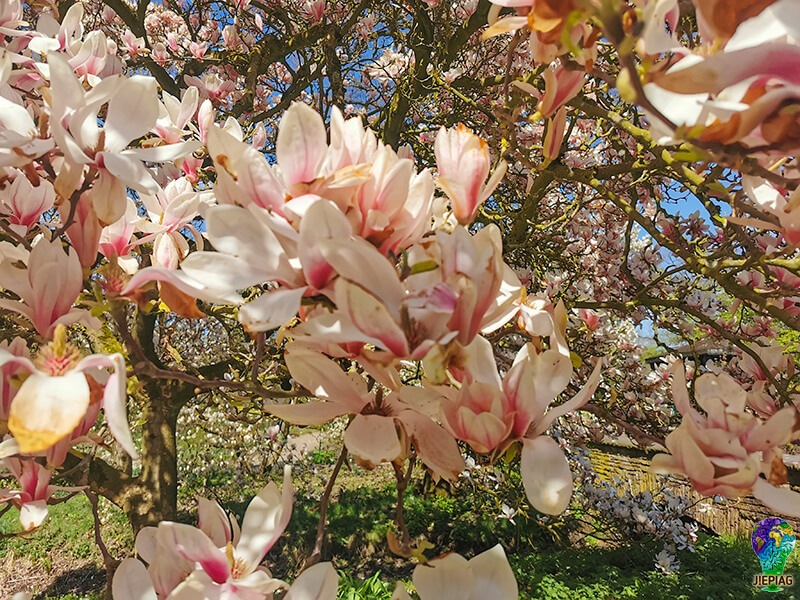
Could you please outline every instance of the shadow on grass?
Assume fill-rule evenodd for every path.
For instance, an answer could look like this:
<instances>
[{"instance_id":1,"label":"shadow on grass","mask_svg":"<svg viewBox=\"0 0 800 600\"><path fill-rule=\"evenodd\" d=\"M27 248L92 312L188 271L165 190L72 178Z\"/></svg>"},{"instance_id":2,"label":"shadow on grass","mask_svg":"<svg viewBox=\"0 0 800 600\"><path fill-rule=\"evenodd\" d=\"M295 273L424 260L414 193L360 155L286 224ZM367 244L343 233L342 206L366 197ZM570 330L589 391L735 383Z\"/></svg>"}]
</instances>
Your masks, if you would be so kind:
<instances>
[{"instance_id":1,"label":"shadow on grass","mask_svg":"<svg viewBox=\"0 0 800 600\"><path fill-rule=\"evenodd\" d=\"M88 595L102 597L106 583L105 571L93 566L87 566L65 572L55 578L51 585L36 596L34 600L45 600L49 598L60 598L73 596L83 598Z\"/></svg>"}]
</instances>

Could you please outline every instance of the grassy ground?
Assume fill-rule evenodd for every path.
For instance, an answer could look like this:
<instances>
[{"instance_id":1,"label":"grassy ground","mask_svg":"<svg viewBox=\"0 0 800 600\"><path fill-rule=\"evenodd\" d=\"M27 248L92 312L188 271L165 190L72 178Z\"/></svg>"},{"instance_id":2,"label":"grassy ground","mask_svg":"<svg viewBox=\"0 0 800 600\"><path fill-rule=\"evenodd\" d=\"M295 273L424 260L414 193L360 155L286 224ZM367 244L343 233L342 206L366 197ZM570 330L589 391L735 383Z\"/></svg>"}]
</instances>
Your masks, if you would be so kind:
<instances>
[{"instance_id":1,"label":"grassy ground","mask_svg":"<svg viewBox=\"0 0 800 600\"><path fill-rule=\"evenodd\" d=\"M623 598L713 600L771 597L794 599L792 589L772 596L751 587L752 577L761 570L747 539L702 537L696 553L680 553L681 569L677 574L666 576L654 571L654 556L662 546L647 541L620 548L590 546L574 547L560 540L567 539L557 523L545 526L521 512L512 523L498 516L497 505L501 498L471 493L465 488L454 494L442 489L423 491L422 480L417 480L406 495L406 521L411 534L436 546L427 556L454 551L470 557L500 542L506 550L519 583L521 598L551 600L614 600ZM341 572L340 598L344 600L389 599L397 581L403 581L410 590L413 563L393 556L386 548L386 533L394 516L394 493L388 468L369 473L358 469L343 473L329 510L328 536L324 553ZM0 600L21 589L32 589L39 599L101 599L105 574L94 540L93 521L88 500L80 495L53 507L45 525L27 539L13 538L0 540ZM292 579L313 547L317 518L316 500L330 465L321 463L296 479L297 501L290 526L268 557L268 565L276 577ZM131 554L133 539L124 516L113 505L102 503L103 537L112 555L121 558ZM240 516L254 490L216 489L214 495ZM18 530L17 513L13 509L0 518L0 533ZM196 490L184 490L181 496L187 499L182 520L195 523L194 509L188 502ZM800 575L800 551L792 556L785 572Z\"/></svg>"}]
</instances>

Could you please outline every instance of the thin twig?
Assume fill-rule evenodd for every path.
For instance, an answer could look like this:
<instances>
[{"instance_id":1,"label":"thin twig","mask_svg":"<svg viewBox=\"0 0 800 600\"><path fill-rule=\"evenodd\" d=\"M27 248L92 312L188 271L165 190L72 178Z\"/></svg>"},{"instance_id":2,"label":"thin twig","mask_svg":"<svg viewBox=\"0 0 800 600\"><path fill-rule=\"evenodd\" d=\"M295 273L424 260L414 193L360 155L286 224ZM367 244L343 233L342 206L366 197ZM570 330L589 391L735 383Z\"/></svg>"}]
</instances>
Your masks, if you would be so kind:
<instances>
[{"instance_id":1,"label":"thin twig","mask_svg":"<svg viewBox=\"0 0 800 600\"><path fill-rule=\"evenodd\" d=\"M111 556L102 538L101 531L101 524L98 507L98 499L97 495L87 490L85 493L92 506L92 512L94 519L94 533L95 541L101 553L106 570L106 583L105 600L112 600L111 592L113 575L119 561Z\"/></svg>"},{"instance_id":2,"label":"thin twig","mask_svg":"<svg viewBox=\"0 0 800 600\"><path fill-rule=\"evenodd\" d=\"M31 244L23 237L15 232L11 229L9 224L2 219L0 219L0 229L15 241L21 245L27 250L30 251L32 248Z\"/></svg>"},{"instance_id":3,"label":"thin twig","mask_svg":"<svg viewBox=\"0 0 800 600\"><path fill-rule=\"evenodd\" d=\"M225 388L235 391L245 391L263 398L276 399L285 399L306 396L307 393L292 391L270 390L254 382L242 381L214 380L203 379L182 371L174 371L157 368L148 361L144 360L134 366L128 373L132 375L148 377L154 379L178 380L189 383L202 390L207 389Z\"/></svg>"},{"instance_id":4,"label":"thin twig","mask_svg":"<svg viewBox=\"0 0 800 600\"><path fill-rule=\"evenodd\" d=\"M324 539L324 530L326 522L327 509L335 482L347 456L347 447L343 447L324 492L320 502L320 515L318 524L314 550L306 562L305 569L319 562L322 552L322 547Z\"/></svg>"},{"instance_id":5,"label":"thin twig","mask_svg":"<svg viewBox=\"0 0 800 600\"><path fill-rule=\"evenodd\" d=\"M396 488L397 490L397 501L395 521L395 525L401 533L401 550L406 553L410 552L411 538L404 521L404 493L408 486L415 463L415 456L412 456L409 462L408 470L404 473L401 465L392 462L397 482Z\"/></svg>"},{"instance_id":6,"label":"thin twig","mask_svg":"<svg viewBox=\"0 0 800 600\"><path fill-rule=\"evenodd\" d=\"M254 383L256 383L258 374L259 366L264 357L266 346L266 335L264 331L258 334L256 342L256 350L254 359L251 368L251 378Z\"/></svg>"}]
</instances>

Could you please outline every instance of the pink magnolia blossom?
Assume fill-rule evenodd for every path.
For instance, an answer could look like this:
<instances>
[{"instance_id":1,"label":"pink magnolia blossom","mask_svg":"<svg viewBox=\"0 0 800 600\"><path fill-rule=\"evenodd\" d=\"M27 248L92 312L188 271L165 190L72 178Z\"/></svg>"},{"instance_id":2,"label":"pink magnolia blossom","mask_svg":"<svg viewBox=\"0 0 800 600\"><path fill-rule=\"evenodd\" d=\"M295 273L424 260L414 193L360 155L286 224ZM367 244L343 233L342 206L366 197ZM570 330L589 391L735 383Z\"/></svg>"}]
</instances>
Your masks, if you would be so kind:
<instances>
[{"instance_id":1,"label":"pink magnolia blossom","mask_svg":"<svg viewBox=\"0 0 800 600\"><path fill-rule=\"evenodd\" d=\"M0 503L9 502L19 510L19 520L25 532L30 531L40 526L48 515L47 501L58 487L49 485L52 471L32 459L8 457L0 460L0 466L5 466L17 480L20 486L19 490L0 489Z\"/></svg>"},{"instance_id":2,"label":"pink magnolia blossom","mask_svg":"<svg viewBox=\"0 0 800 600\"><path fill-rule=\"evenodd\" d=\"M410 275L401 281L399 273L387 259L363 240L331 239L321 241L318 249L339 276L334 282L333 297L338 309L333 313L316 315L292 331L294 335L308 336L311 340L332 343L360 342L374 345L387 354L387 361L396 358L428 359L431 370L428 376L439 383L446 378L445 371L464 346L468 345L480 331L491 331L505 323L516 310L513 302L520 289L514 273L502 262L499 231L491 224L472 236L461 226L451 233L440 232L409 250Z\"/></svg>"},{"instance_id":3,"label":"pink magnolia blossom","mask_svg":"<svg viewBox=\"0 0 800 600\"><path fill-rule=\"evenodd\" d=\"M692 407L686 386L683 363L678 362L672 366L674 403L683 418L680 426L667 436L666 445L671 454L659 454L653 458L651 470L658 473L685 473L697 491L708 496L718 494L733 498L752 494L772 509L793 516L800 516L800 495L789 490L773 486L759 475L770 474L773 460L781 461L780 447L797 437L797 410L793 407L782 408L765 421L745 411L747 394L736 381L726 374L702 374L695 383L695 398L705 414Z\"/></svg>"},{"instance_id":4,"label":"pink magnolia blossom","mask_svg":"<svg viewBox=\"0 0 800 600\"><path fill-rule=\"evenodd\" d=\"M91 190L91 198L94 210L101 223L108 224L115 222L124 214L126 203L126 186L147 193L155 193L159 187L142 161L157 162L171 161L190 153L200 145L196 142L185 142L147 148L126 148L130 142L144 135L153 128L158 118L159 106L155 80L149 77L105 78L101 86L88 95L62 56L52 52L48 57L53 98L52 117L53 136L66 157L55 184L56 192L68 198L80 182L85 164L97 170L98 175ZM102 128L97 125L97 115L101 107L106 104L107 112Z\"/></svg>"},{"instance_id":5,"label":"pink magnolia blossom","mask_svg":"<svg viewBox=\"0 0 800 600\"><path fill-rule=\"evenodd\" d=\"M572 377L572 365L568 355L554 349L538 352L533 344L527 344L519 351L511 368L501 380L495 366L491 345L485 340L471 350L474 354L472 364L467 367L464 381L459 392L446 394L450 397L442 403L442 419L445 426L456 438L466 441L479 453L501 453L513 442L522 440L521 471L526 494L535 509L548 514L559 514L567 508L572 492L572 476L564 453L552 439L542 435L557 418L581 407L590 399L600 381L601 365L599 361L584 387L572 399L551 408L551 403L567 386Z\"/></svg>"},{"instance_id":6,"label":"pink magnolia blossom","mask_svg":"<svg viewBox=\"0 0 800 600\"><path fill-rule=\"evenodd\" d=\"M10 404L8 416L8 428L18 443L21 452L32 453L48 450L82 423L92 401L92 390L86 376L100 369L111 368L113 372L106 381L101 401L109 429L126 452L134 458L136 453L128 426L126 414L126 373L124 359L121 354L105 355L92 355L81 359L79 353L66 342L66 329L60 325L52 342L40 350L35 363L27 358L18 356L0 348L0 366L14 367L20 372L28 374Z\"/></svg>"},{"instance_id":7,"label":"pink magnolia blossom","mask_svg":"<svg viewBox=\"0 0 800 600\"><path fill-rule=\"evenodd\" d=\"M129 29L122 35L123 49L132 56L135 56L141 53L145 48L145 43L143 38L137 38Z\"/></svg>"},{"instance_id":8,"label":"pink magnolia blossom","mask_svg":"<svg viewBox=\"0 0 800 600\"><path fill-rule=\"evenodd\" d=\"M53 139L43 139L39 137L36 124L25 107L0 95L0 167L23 167L42 155L50 151L55 144ZM10 72L10 57L7 53L0 57L0 74L3 70L2 64L5 60Z\"/></svg>"},{"instance_id":9,"label":"pink magnolia blossom","mask_svg":"<svg viewBox=\"0 0 800 600\"><path fill-rule=\"evenodd\" d=\"M149 565L146 569L140 560L127 559L119 566L113 581L114 600L223 597L233 600L267 600L275 591L289 587L281 581L273 578L267 569L259 565L287 526L292 512L293 490L288 466L285 470L282 493L272 481L251 501L245 513L241 529L233 516L226 513L216 503L200 498L198 508L199 528L172 522L162 522L156 527L145 527L136 538L137 553ZM333 600L336 594L338 576L328 563L320 563L300 576L284 597L299 599L309 597Z\"/></svg>"},{"instance_id":10,"label":"pink magnolia blossom","mask_svg":"<svg viewBox=\"0 0 800 600\"><path fill-rule=\"evenodd\" d=\"M93 326L98 325L87 312L73 306L83 288L83 276L77 254L74 249L70 249L69 254L65 254L59 241L48 242L40 238L34 246L27 259L25 268L19 268L7 258L0 263L0 280L5 288L14 292L21 300L0 299L0 307L23 315L30 320L38 332L49 339L59 324L72 324L80 321Z\"/></svg>"},{"instance_id":11,"label":"pink magnolia blossom","mask_svg":"<svg viewBox=\"0 0 800 600\"><path fill-rule=\"evenodd\" d=\"M320 425L340 416L356 415L345 432L344 443L348 450L363 467L371 468L380 463L402 460L409 454L408 443L413 443L420 460L429 468L435 477L455 478L463 469L463 460L455 442L432 418L438 414L438 393L421 388L405 387L384 397L382 392L368 392L364 379L354 373L345 373L332 360L296 342L286 348L286 362L292 376L297 382L323 401L287 405L269 404L264 407L270 413L286 421L301 425Z\"/></svg>"},{"instance_id":12,"label":"pink magnolia blossom","mask_svg":"<svg viewBox=\"0 0 800 600\"><path fill-rule=\"evenodd\" d=\"M13 180L11 184L0 190L0 205L2 212L7 213L9 222L13 225L20 226L23 234L33 227L38 221L42 213L52 208L55 200L55 192L51 183L45 180L39 181L36 187L24 175L18 174Z\"/></svg>"},{"instance_id":13,"label":"pink magnolia blossom","mask_svg":"<svg viewBox=\"0 0 800 600\"><path fill-rule=\"evenodd\" d=\"M435 143L435 152L439 176L436 181L437 185L442 188L451 200L454 216L460 224L465 225L472 222L481 204L489 197L500 182L506 171L506 163L501 161L489 181L484 185L489 172L489 156L487 144L463 125L449 129L442 127L437 135Z\"/></svg>"}]
</instances>

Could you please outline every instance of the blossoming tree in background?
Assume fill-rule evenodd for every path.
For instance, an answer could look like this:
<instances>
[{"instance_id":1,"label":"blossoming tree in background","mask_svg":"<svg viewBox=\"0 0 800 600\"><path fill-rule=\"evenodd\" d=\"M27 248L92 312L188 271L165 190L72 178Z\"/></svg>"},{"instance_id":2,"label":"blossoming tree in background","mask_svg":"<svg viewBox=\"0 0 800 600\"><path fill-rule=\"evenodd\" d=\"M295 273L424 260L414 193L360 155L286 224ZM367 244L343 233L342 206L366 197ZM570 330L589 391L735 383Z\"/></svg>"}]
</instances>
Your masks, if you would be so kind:
<instances>
[{"instance_id":1,"label":"blossoming tree in background","mask_svg":"<svg viewBox=\"0 0 800 600\"><path fill-rule=\"evenodd\" d=\"M348 458L367 470L388 462L396 476L398 509L389 545L397 555L425 560L403 520L402 497L415 468L437 479L456 479L468 460L484 463L516 459L530 507L555 516L569 508L574 480L564 448L622 432L643 445L659 444L669 452L655 458L653 469L685 474L700 493L733 497L753 494L776 512L800 517L800 496L787 488L781 448L798 437L797 382L787 341L799 330L797 117L798 7L786 0L728 10L721 2L496 0L330 3L318 0L187 3L67 2L33 6L0 0L0 326L0 462L17 483L0 491L0 501L18 510L24 533L40 526L58 489L105 497L123 509L137 534L137 555L122 562L111 586L117 598L267 598L286 588L286 598L336 597L336 573L323 559L325 511L336 477ZM177 425L210 403L243 422L318 426L337 419L346 423L339 457L323 500L312 564L289 587L260 565L292 515L292 483L287 472L280 494L272 482L250 504L241 527L210 500L199 501L197 528L177 523ZM419 597L515 598L517 587L501 547L469 559L449 554L413 572ZM729 364L647 366L636 327L652 330L656 342L713 338L730 350ZM265 431L249 441L257 449L275 437Z\"/></svg>"}]
</instances>

